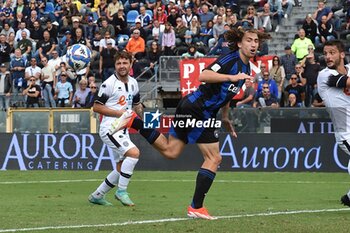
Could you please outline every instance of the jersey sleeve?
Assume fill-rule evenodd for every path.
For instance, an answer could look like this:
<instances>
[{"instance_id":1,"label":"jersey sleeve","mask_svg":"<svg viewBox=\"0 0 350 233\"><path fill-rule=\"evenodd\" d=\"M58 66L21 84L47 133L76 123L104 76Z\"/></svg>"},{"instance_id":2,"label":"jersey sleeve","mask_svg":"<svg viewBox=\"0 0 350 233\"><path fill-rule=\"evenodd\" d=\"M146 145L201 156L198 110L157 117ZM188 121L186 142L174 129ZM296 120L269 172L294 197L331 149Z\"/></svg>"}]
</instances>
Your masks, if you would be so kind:
<instances>
[{"instance_id":1,"label":"jersey sleeve","mask_svg":"<svg viewBox=\"0 0 350 233\"><path fill-rule=\"evenodd\" d=\"M230 62L226 62L227 59L226 56L221 56L223 57L220 57L215 61L207 67L206 66L205 70L211 70L218 73L226 74L230 73L230 71L232 68L232 63Z\"/></svg>"},{"instance_id":2,"label":"jersey sleeve","mask_svg":"<svg viewBox=\"0 0 350 233\"><path fill-rule=\"evenodd\" d=\"M95 103L101 104L104 105L107 101L111 95L111 88L108 87L113 85L107 85L107 84L105 81L101 86L96 99L95 98Z\"/></svg>"}]
</instances>

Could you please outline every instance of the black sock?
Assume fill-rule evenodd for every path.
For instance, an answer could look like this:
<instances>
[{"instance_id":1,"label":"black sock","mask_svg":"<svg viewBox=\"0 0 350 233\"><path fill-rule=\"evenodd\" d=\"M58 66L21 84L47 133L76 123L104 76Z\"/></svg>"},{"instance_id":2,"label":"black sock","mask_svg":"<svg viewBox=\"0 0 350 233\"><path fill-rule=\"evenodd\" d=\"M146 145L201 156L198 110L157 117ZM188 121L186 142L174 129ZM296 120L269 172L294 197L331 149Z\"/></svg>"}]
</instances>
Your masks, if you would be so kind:
<instances>
[{"instance_id":1,"label":"black sock","mask_svg":"<svg viewBox=\"0 0 350 233\"><path fill-rule=\"evenodd\" d=\"M216 173L213 172L207 169L201 168L200 167L196 180L196 187L191 206L196 209L203 207L203 204L206 193L208 192L215 178Z\"/></svg>"},{"instance_id":2,"label":"black sock","mask_svg":"<svg viewBox=\"0 0 350 233\"><path fill-rule=\"evenodd\" d=\"M131 128L135 129L135 130L139 131L140 134L151 144L153 144L156 139L160 136L160 134L157 130L150 128L144 128L144 123L139 117L135 117L131 126Z\"/></svg>"}]
</instances>

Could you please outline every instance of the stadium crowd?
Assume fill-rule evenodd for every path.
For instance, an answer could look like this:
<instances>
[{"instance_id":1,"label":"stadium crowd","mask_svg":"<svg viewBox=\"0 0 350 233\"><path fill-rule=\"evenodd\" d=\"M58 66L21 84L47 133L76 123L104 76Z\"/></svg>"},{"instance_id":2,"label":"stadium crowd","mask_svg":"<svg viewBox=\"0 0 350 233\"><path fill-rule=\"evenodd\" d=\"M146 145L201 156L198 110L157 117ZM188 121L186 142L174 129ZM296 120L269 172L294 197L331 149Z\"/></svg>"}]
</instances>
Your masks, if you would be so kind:
<instances>
[{"instance_id":1,"label":"stadium crowd","mask_svg":"<svg viewBox=\"0 0 350 233\"><path fill-rule=\"evenodd\" d=\"M125 50L132 53L134 59L132 76L138 77L145 67L150 67L152 72L157 73L159 56L201 57L222 55L228 51L228 44L225 40L224 33L232 27L253 28L261 31L278 33L283 25L282 21L293 17L292 8L302 6L301 0L262 0L256 1L210 0L98 0L7 0L0 5L0 107L4 110L11 106L40 107L91 107L98 87L96 80L106 80L114 71L114 62L110 58L118 51ZM317 73L321 68L317 53L325 41L337 38L350 40L350 1L343 0L331 8L324 1L320 0L314 10L308 14L300 25L293 44L286 45L284 56L273 56L273 66L268 68L263 64L259 67L261 72L256 74L254 84L247 83L243 99L236 103L236 107L277 107L282 106L295 107L324 106L317 93L316 83ZM92 50L92 60L89 67L79 72L74 72L65 62L64 56L72 44L84 44ZM268 41L260 46L258 56L271 55L268 51Z\"/></svg>"}]
</instances>

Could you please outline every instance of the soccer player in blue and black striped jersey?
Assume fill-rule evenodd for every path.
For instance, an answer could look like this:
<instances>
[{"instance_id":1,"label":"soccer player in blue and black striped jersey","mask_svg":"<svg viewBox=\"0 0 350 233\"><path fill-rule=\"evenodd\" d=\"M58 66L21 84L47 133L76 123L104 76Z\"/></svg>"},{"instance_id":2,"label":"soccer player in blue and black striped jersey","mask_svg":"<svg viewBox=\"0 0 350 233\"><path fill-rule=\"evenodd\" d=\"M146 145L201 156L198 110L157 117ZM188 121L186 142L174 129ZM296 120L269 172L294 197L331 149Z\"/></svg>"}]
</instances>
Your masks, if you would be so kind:
<instances>
[{"instance_id":1,"label":"soccer player in blue and black striped jersey","mask_svg":"<svg viewBox=\"0 0 350 233\"><path fill-rule=\"evenodd\" d=\"M195 91L182 99L176 109L173 125L168 138L154 129L148 129L144 128L143 121L132 113L127 112L120 117L118 124L114 124L115 130L125 127L130 127L136 129L143 136L158 150L167 158L174 159L178 157L187 143L196 143L203 155L204 161L197 175L195 191L191 205L188 208L188 216L193 218L214 219L203 206L204 199L211 186L222 158L219 152L219 143L217 129L220 125L216 119L217 112L222 109L222 122L227 131L233 136L237 136L231 123L228 116L230 100L239 92L246 79L251 79L249 60L255 56L258 50L260 42L270 38L270 35L258 31L254 29L245 30L240 28L227 31L225 36L230 45L231 52L218 58L215 62L208 66L199 76L199 80L204 83Z\"/></svg>"}]
</instances>

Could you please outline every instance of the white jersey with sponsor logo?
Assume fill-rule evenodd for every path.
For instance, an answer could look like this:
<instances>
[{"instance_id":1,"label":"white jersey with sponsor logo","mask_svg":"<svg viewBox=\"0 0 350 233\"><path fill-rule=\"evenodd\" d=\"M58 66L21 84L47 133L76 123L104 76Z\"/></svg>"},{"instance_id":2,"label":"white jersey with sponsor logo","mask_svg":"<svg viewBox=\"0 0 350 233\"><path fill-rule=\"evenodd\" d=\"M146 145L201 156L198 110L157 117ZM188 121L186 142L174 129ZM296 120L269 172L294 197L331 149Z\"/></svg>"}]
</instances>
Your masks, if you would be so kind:
<instances>
[{"instance_id":1,"label":"white jersey with sponsor logo","mask_svg":"<svg viewBox=\"0 0 350 233\"><path fill-rule=\"evenodd\" d=\"M347 88L342 88L330 87L327 85L328 77L331 75L336 75L339 73L333 69L326 68L320 71L318 76L317 81L318 92L324 102L331 117L333 124L335 133L335 137L337 142L341 142L345 140L350 140L350 90ZM345 66L347 69L347 75L350 76L350 63Z\"/></svg>"},{"instance_id":2,"label":"white jersey with sponsor logo","mask_svg":"<svg viewBox=\"0 0 350 233\"><path fill-rule=\"evenodd\" d=\"M139 99L139 88L136 80L129 76L128 78L128 82L126 83L121 82L115 74L113 74L106 80L102 84L99 91L98 96L95 102L102 104L109 108L116 110L123 110L132 109L133 104L137 104L140 100ZM110 128L111 124L115 119L116 117L107 116L103 116L100 126L100 134L106 134Z\"/></svg>"}]
</instances>

